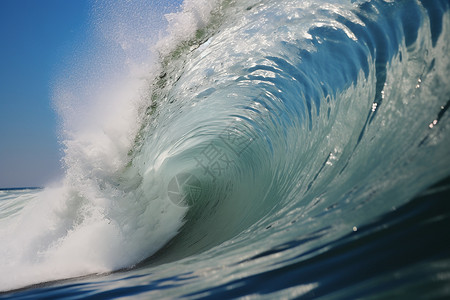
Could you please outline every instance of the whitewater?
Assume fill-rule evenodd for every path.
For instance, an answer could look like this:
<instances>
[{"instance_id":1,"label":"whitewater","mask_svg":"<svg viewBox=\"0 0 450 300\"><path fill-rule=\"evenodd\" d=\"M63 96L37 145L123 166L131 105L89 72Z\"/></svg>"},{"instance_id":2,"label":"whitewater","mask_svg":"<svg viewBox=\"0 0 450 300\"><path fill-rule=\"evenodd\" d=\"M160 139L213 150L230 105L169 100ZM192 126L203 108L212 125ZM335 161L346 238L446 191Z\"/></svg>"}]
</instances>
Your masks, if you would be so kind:
<instances>
[{"instance_id":1,"label":"whitewater","mask_svg":"<svg viewBox=\"0 0 450 300\"><path fill-rule=\"evenodd\" d=\"M65 74L54 83L54 105L59 115L65 177L41 190L0 190L0 298L100 298L123 297L160 298L323 298L330 299L377 298L445 298L450 296L450 203L450 80L450 1L403 1L185 0L179 8L171 7L166 14L167 25L138 26L156 18L151 4L130 3L124 14L114 14L118 6L97 3L93 11L107 12L113 23L96 22L106 44L106 67L97 70L98 56L89 57L80 70L70 66L80 77Z\"/></svg>"}]
</instances>

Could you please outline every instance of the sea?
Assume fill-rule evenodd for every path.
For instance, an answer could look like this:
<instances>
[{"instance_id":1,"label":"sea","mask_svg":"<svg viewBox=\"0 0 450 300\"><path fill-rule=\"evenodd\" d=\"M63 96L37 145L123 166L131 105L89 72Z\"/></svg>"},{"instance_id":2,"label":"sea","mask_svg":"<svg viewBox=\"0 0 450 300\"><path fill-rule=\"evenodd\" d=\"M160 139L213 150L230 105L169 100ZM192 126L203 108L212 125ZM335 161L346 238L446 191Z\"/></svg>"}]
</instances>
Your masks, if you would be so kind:
<instances>
[{"instance_id":1,"label":"sea","mask_svg":"<svg viewBox=\"0 0 450 300\"><path fill-rule=\"evenodd\" d=\"M167 31L154 43L158 54L153 65L146 71L145 84L135 89L140 96L129 102L126 97L116 105L112 98L94 104L86 121L72 127L73 118L63 116L62 135L65 174L59 182L40 189L12 189L0 191L0 299L379 299L450 299L450 80L450 0L316 0L185 0L179 9L167 15Z\"/></svg>"}]
</instances>

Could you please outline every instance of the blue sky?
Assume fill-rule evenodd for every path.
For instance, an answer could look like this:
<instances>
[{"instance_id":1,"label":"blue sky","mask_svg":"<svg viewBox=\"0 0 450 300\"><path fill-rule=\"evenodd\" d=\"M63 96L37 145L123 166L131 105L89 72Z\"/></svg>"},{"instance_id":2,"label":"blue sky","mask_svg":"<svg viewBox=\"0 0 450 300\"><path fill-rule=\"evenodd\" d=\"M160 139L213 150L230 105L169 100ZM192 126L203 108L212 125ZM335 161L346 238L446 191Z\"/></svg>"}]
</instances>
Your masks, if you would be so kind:
<instances>
[{"instance_id":1,"label":"blue sky","mask_svg":"<svg viewBox=\"0 0 450 300\"><path fill-rule=\"evenodd\" d=\"M70 43L82 35L88 16L88 7L85 1L69 1L47 0L42 1L24 0L1 0L0 5L0 35L1 39L0 56L0 187L31 186L41 186L61 174L59 161L61 156L57 139L57 128L56 117L51 105L51 84L53 73L63 58L67 55L64 51Z\"/></svg>"},{"instance_id":2,"label":"blue sky","mask_svg":"<svg viewBox=\"0 0 450 300\"><path fill-rule=\"evenodd\" d=\"M1 0L0 5L0 35L1 39L0 54L0 188L31 186L42 186L62 175L60 160L62 155L58 141L58 118L52 106L52 84L57 73L61 74L61 66L66 64L78 43L82 43L90 33L88 26L91 12L89 1L33 0ZM156 6L179 5L180 0L166 0L164 1L151 1Z\"/></svg>"}]
</instances>

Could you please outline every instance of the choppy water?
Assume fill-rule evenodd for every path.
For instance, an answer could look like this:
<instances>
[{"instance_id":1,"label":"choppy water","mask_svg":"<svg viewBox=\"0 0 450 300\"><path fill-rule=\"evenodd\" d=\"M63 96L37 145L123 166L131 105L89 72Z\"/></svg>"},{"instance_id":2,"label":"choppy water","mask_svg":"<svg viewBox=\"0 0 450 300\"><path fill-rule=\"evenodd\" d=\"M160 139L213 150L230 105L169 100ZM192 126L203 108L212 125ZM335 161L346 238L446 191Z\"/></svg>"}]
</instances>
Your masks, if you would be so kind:
<instances>
[{"instance_id":1,"label":"choppy water","mask_svg":"<svg viewBox=\"0 0 450 300\"><path fill-rule=\"evenodd\" d=\"M449 31L450 27L449 1L247 1L185 1L185 11L171 16L171 35L158 43L162 59L142 101L133 105L135 111L97 131L88 127L67 132L65 143L67 173L60 186L37 191L0 191L0 265L0 289L6 292L0 298L103 297L233 298L242 296L276 298L447 298L450 293L449 191L450 159L449 115L450 97Z\"/></svg>"}]
</instances>

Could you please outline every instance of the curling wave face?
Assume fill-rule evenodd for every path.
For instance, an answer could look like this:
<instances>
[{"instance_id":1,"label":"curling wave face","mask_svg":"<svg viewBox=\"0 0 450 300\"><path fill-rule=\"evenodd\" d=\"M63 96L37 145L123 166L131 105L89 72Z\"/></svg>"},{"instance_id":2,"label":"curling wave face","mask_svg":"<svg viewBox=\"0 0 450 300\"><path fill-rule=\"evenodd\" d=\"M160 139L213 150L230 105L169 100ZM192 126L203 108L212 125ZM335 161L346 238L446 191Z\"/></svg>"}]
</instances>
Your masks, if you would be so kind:
<instances>
[{"instance_id":1,"label":"curling wave face","mask_svg":"<svg viewBox=\"0 0 450 300\"><path fill-rule=\"evenodd\" d=\"M284 229L302 215L301 227L305 232L339 223L335 233L343 234L365 222L406 202L421 190L448 174L446 125L439 119L441 129L429 128L448 104L449 88L445 85L448 62L444 54L447 48L446 39L438 39L446 33L432 31L428 11L422 4L373 2L358 4L299 4L297 0L278 3L235 4L225 11L226 16L214 34L199 39L182 57L169 62L182 65L162 74L155 92L158 96L153 113L156 121L145 129L143 144L133 162L143 177L143 186L156 186L145 182L156 177L162 181L157 185L169 188L169 197L185 201L190 208L185 218L186 223L181 233L164 252L163 259L183 257L222 243L246 230L257 241L264 241L264 228L277 224ZM172 195L170 191L179 191L173 185L175 177L179 187L185 186L183 197ZM431 146L431 140L439 141L440 147ZM317 221L314 215L328 214ZM412 16L421 22L411 22ZM249 236L242 234L247 244Z\"/></svg>"},{"instance_id":2,"label":"curling wave face","mask_svg":"<svg viewBox=\"0 0 450 300\"><path fill-rule=\"evenodd\" d=\"M2 286L8 289L42 281L116 270L135 266L148 267L183 259L184 267L192 272L214 261L213 265L228 265L261 249L271 249L304 236L312 240L302 248L303 252L341 237L408 202L421 191L450 174L449 103L450 98L448 44L450 26L449 3L445 1L317 1L313 3L290 0L276 1L249 1L212 2L203 10L193 1L185 2L185 11L171 16L171 20L197 20L184 40L174 33L158 45L164 57L146 97L137 105L124 131L126 139L113 147L114 138L81 144L77 134L67 141L67 174L62 188L46 190L36 197L45 202L34 201L19 213L0 220L9 224L1 233L12 247L1 251L7 262L1 273ZM247 270L251 273L264 266L259 265ZM17 274L11 280L5 274Z\"/></svg>"}]
</instances>

